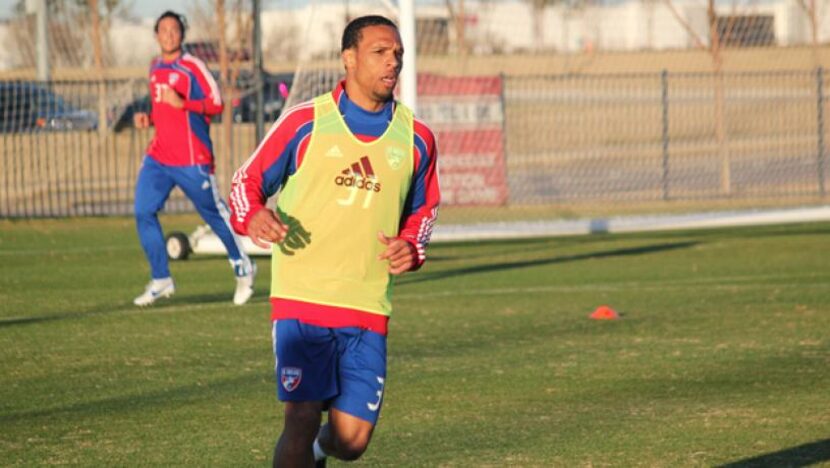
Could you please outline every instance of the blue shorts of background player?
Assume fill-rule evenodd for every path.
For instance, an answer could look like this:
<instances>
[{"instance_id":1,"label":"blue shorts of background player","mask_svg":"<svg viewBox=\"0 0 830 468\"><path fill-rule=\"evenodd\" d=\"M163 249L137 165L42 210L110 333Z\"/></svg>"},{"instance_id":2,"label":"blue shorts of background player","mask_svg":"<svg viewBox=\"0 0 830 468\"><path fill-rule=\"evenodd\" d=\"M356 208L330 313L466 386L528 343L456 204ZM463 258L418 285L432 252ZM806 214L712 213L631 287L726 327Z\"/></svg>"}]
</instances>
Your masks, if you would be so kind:
<instances>
[{"instance_id":1,"label":"blue shorts of background player","mask_svg":"<svg viewBox=\"0 0 830 468\"><path fill-rule=\"evenodd\" d=\"M386 337L374 332L354 327L338 328L328 328L302 323L295 319L273 321L272 338L276 361L276 373L279 401L319 401L327 403L326 407L336 409L369 422L375 426L380 413L386 376Z\"/></svg>"}]
</instances>

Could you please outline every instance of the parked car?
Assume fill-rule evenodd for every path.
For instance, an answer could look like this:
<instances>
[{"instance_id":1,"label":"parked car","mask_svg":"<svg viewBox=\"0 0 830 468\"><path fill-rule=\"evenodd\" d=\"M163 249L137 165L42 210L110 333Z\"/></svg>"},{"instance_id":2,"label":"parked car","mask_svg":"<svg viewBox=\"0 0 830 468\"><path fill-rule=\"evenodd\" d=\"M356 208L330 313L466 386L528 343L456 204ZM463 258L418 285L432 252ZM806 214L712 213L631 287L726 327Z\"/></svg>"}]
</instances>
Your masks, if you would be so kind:
<instances>
[{"instance_id":1,"label":"parked car","mask_svg":"<svg viewBox=\"0 0 830 468\"><path fill-rule=\"evenodd\" d=\"M37 82L12 81L10 82L0 82L0 132L64 131L73 130L92 130L97 128L98 122L98 117L96 112L72 106L46 86Z\"/></svg>"},{"instance_id":2,"label":"parked car","mask_svg":"<svg viewBox=\"0 0 830 468\"><path fill-rule=\"evenodd\" d=\"M276 74L262 73L263 85L264 105L261 111L266 124L274 122L280 115L285 105L293 80L293 73ZM240 95L233 101L233 118L235 122L256 122L256 89L253 74L241 74L237 82L237 88Z\"/></svg>"},{"instance_id":3,"label":"parked car","mask_svg":"<svg viewBox=\"0 0 830 468\"><path fill-rule=\"evenodd\" d=\"M292 73L276 74L263 73L264 106L261 111L266 124L273 122L278 118L284 107L293 78ZM231 100L233 122L251 123L256 121L256 91L254 77L250 72L246 71L239 75L236 85L236 96ZM110 119L113 130L117 132L133 127L133 115L137 112L150 112L150 97L145 95L136 99L128 104L116 108L111 111ZM212 117L212 123L222 122L222 113Z\"/></svg>"},{"instance_id":4,"label":"parked car","mask_svg":"<svg viewBox=\"0 0 830 468\"><path fill-rule=\"evenodd\" d=\"M144 95L125 105L116 107L110 110L110 114L111 130L117 132L134 127L133 118L135 113L141 112L150 113L150 99L149 95Z\"/></svg>"}]
</instances>

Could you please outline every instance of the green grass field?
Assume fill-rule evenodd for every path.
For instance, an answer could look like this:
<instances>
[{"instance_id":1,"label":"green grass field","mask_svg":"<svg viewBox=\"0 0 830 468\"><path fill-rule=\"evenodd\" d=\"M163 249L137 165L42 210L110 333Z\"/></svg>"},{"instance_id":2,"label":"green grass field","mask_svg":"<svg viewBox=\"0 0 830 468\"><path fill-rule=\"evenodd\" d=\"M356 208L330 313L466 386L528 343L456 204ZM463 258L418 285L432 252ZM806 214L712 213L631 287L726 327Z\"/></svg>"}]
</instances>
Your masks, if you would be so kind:
<instances>
[{"instance_id":1,"label":"green grass field","mask_svg":"<svg viewBox=\"0 0 830 468\"><path fill-rule=\"evenodd\" d=\"M424 271L402 277L395 288L396 308L389 336L389 373L383 416L370 449L358 465L383 466L706 466L735 463L739 466L799 466L830 463L830 223L726 230L598 236L433 245ZM148 274L130 218L0 222L0 376L0 466L55 464L95 466L267 466L282 422L280 405L276 402L267 301L268 258L259 258L258 292L251 304L237 308L230 303L234 282L225 258L203 256L172 264L178 290L173 299L148 309L133 308L130 300L141 291ZM592 321L586 317L600 304L609 304L623 314L620 321ZM165 228L191 231L197 223L194 217L167 217Z\"/></svg>"}]
</instances>

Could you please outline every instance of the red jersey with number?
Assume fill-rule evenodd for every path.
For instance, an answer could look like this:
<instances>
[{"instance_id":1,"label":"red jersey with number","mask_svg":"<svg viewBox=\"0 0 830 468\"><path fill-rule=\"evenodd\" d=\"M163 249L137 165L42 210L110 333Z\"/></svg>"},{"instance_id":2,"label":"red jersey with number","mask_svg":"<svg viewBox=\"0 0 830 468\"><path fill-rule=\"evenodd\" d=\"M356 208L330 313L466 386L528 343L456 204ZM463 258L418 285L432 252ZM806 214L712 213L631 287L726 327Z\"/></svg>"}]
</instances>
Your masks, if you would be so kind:
<instances>
[{"instance_id":1,"label":"red jersey with number","mask_svg":"<svg viewBox=\"0 0 830 468\"><path fill-rule=\"evenodd\" d=\"M213 150L209 132L210 117L221 112L223 107L219 90L216 82L202 61L186 52L170 62L157 57L151 64L149 82L151 102L151 119L156 132L147 150L147 154L160 163L172 166L207 165L213 166ZM162 92L165 87L173 89L184 101L184 107L180 109L161 101Z\"/></svg>"}]
</instances>

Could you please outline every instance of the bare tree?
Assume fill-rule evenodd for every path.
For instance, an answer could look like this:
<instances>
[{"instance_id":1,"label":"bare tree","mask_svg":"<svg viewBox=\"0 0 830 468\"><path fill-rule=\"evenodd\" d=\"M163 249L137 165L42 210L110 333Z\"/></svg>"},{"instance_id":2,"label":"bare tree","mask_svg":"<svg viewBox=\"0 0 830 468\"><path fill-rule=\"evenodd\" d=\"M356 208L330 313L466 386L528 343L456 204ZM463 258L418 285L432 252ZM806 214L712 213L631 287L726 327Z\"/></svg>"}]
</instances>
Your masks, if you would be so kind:
<instances>
[{"instance_id":1,"label":"bare tree","mask_svg":"<svg viewBox=\"0 0 830 468\"><path fill-rule=\"evenodd\" d=\"M536 50L540 51L544 49L544 14L548 7L561 3L565 3L569 8L576 5L577 3L581 4L581 1L573 2L570 2L566 0L529 0L532 12L532 20L533 34Z\"/></svg>"},{"instance_id":2,"label":"bare tree","mask_svg":"<svg viewBox=\"0 0 830 468\"><path fill-rule=\"evenodd\" d=\"M92 27L91 31L94 54L95 73L98 84L98 132L101 140L105 139L107 128L106 116L107 108L107 104L103 63L103 52L101 32L101 24L99 12L99 4L98 0L88 0L88 6L91 16Z\"/></svg>"},{"instance_id":3,"label":"bare tree","mask_svg":"<svg viewBox=\"0 0 830 468\"><path fill-rule=\"evenodd\" d=\"M229 5L223 0L208 0L194 5L190 13L196 27L203 35L208 34L209 41L216 44L218 48L219 70L221 90L225 104L222 117L222 146L219 152L230 155L232 143L233 104L237 99L239 92L236 85L239 77L242 62L248 59L248 52L252 45L251 35L254 21L246 8L246 2L242 0L232 0Z\"/></svg>"},{"instance_id":4,"label":"bare tree","mask_svg":"<svg viewBox=\"0 0 830 468\"><path fill-rule=\"evenodd\" d=\"M264 54L269 62L294 62L299 59L300 39L302 36L300 28L294 20L281 23L279 28L277 28L269 34L267 43L264 46Z\"/></svg>"},{"instance_id":5,"label":"bare tree","mask_svg":"<svg viewBox=\"0 0 830 468\"><path fill-rule=\"evenodd\" d=\"M814 64L815 68L820 66L818 28L819 16L817 0L797 0L797 3L807 18L810 24L811 44Z\"/></svg>"},{"instance_id":6,"label":"bare tree","mask_svg":"<svg viewBox=\"0 0 830 468\"><path fill-rule=\"evenodd\" d=\"M672 0L662 0L674 17L689 35L697 47L707 49L712 59L714 81L713 85L714 95L714 116L715 138L721 162L721 192L726 195L731 194L732 187L731 178L731 159L727 139L725 108L725 83L723 71L723 47L731 35L734 28L734 15L727 20L725 29L721 27L715 6L715 0L707 0L707 9L708 37L709 47L705 45L705 40L693 29L689 23L678 11Z\"/></svg>"},{"instance_id":7,"label":"bare tree","mask_svg":"<svg viewBox=\"0 0 830 468\"><path fill-rule=\"evenodd\" d=\"M458 4L457 10L453 5L453 0L445 0L445 5L448 11L456 33L457 51L459 55L464 56L468 55L469 49L466 37L466 17L464 0L457 0Z\"/></svg>"},{"instance_id":8,"label":"bare tree","mask_svg":"<svg viewBox=\"0 0 830 468\"><path fill-rule=\"evenodd\" d=\"M49 40L50 62L57 67L80 67L93 65L96 59L93 40L87 32L93 28L93 19L91 3L87 0L46 0L49 11ZM31 66L34 62L34 18L26 13L26 0L17 0L13 8L14 17L11 23L10 34L12 43L7 45L8 49L18 53L18 61L25 66ZM131 17L131 5L123 0L102 0L97 2L98 22L98 32L100 39L100 58L104 67L111 63L111 49L108 38L108 32L114 19Z\"/></svg>"}]
</instances>

